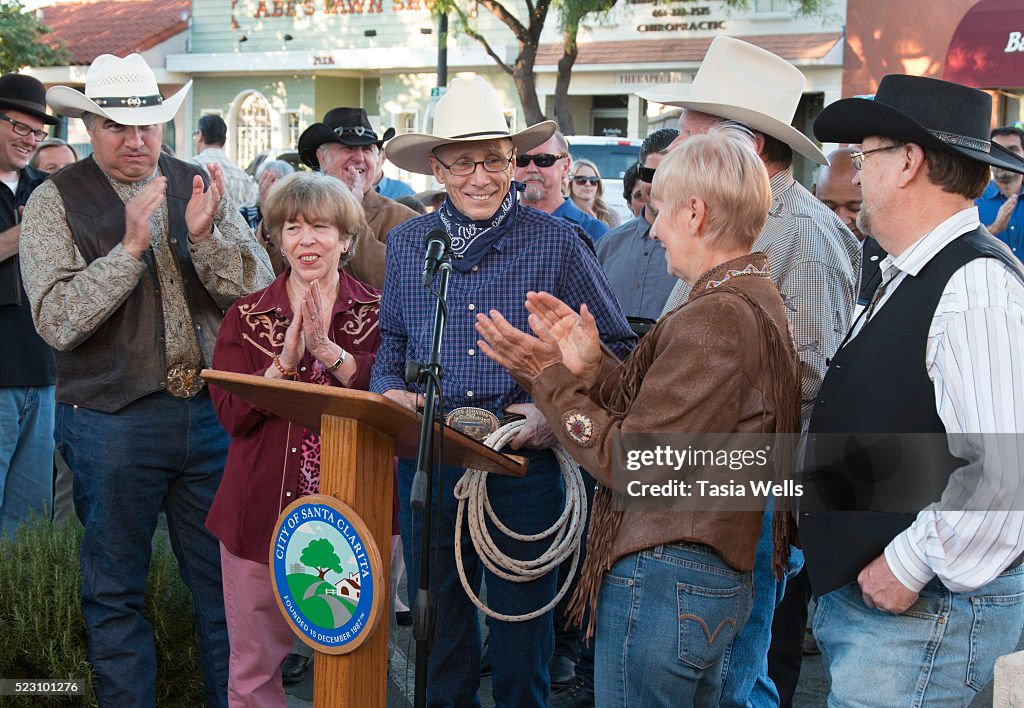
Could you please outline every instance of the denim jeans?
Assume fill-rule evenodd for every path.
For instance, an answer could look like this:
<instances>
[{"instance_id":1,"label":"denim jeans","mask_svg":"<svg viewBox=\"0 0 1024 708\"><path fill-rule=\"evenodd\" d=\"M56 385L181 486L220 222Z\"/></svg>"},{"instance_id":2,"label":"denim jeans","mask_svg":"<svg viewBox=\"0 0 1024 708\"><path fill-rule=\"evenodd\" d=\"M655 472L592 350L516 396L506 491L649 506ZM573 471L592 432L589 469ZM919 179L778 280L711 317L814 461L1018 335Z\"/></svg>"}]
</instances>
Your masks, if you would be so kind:
<instances>
[{"instance_id":1,"label":"denim jeans","mask_svg":"<svg viewBox=\"0 0 1024 708\"><path fill-rule=\"evenodd\" d=\"M752 611L749 620L729 647L723 666L721 706L740 708L775 708L780 705L779 694L768 674L768 654L771 643L771 628L775 610L783 599L787 579L795 576L803 568L803 552L794 547L790 547L790 558L786 577L777 581L772 567L773 539L772 521L774 508L774 498L770 497L763 518L762 530L758 540L753 577L754 594Z\"/></svg>"},{"instance_id":2,"label":"denim jeans","mask_svg":"<svg viewBox=\"0 0 1024 708\"><path fill-rule=\"evenodd\" d=\"M432 510L432 548L438 549L431 562L430 591L435 610L435 626L428 670L428 706L479 706L481 637L479 614L461 586L454 559L454 537L457 506L453 488L465 470L445 465L440 474L439 505ZM493 667L492 688L496 706L514 708L545 707L550 692L548 666L554 643L551 611L525 622L489 621L490 655ZM527 453L530 468L524 478L488 475L488 495L495 512L507 527L519 533L536 533L551 526L562 511L564 491L557 462L552 452L520 450L517 454ZM465 572L475 592L479 593L482 577L486 581L488 606L504 614L520 614L538 609L552 600L556 590L557 572L526 583L511 582L492 574L480 561L465 530L462 545ZM420 585L421 513L411 513L410 494L415 465L406 459L398 461L400 520L410 599L414 600ZM539 542L515 542L487 524L500 550L519 559L536 559L550 544L550 539Z\"/></svg>"},{"instance_id":3,"label":"denim jeans","mask_svg":"<svg viewBox=\"0 0 1024 708\"><path fill-rule=\"evenodd\" d=\"M18 524L28 520L33 513L41 517L52 509L54 431L54 386L38 387L0 387L0 538L13 537Z\"/></svg>"},{"instance_id":4,"label":"denim jeans","mask_svg":"<svg viewBox=\"0 0 1024 708\"><path fill-rule=\"evenodd\" d=\"M866 607L856 581L819 598L812 628L832 683L827 705L848 708L875 706L890 708L933 706L966 706L993 677L994 663L999 656L1013 652L1024 628L1024 566L1017 566L974 592L952 593L935 578L924 587L915 605L899 616Z\"/></svg>"},{"instance_id":5,"label":"denim jeans","mask_svg":"<svg viewBox=\"0 0 1024 708\"><path fill-rule=\"evenodd\" d=\"M62 403L57 409L57 446L73 472L75 506L85 528L81 551L83 613L89 634L88 653L96 679L96 692L101 706L153 706L155 702L156 657L152 628L144 615L147 576L155 527L161 508L166 514L172 547L177 558L181 577L193 595L193 610L207 706L226 706L229 648L222 592L219 543L203 526L221 478L229 439L217 420L207 391L184 401L162 392L146 396L112 415Z\"/></svg>"},{"instance_id":6,"label":"denim jeans","mask_svg":"<svg viewBox=\"0 0 1024 708\"><path fill-rule=\"evenodd\" d=\"M728 645L749 617L752 596L751 573L734 570L708 546L693 544L671 544L624 556L605 574L597 603L595 659L595 695L597 708L646 708L718 705L721 686L722 664Z\"/></svg>"}]
</instances>

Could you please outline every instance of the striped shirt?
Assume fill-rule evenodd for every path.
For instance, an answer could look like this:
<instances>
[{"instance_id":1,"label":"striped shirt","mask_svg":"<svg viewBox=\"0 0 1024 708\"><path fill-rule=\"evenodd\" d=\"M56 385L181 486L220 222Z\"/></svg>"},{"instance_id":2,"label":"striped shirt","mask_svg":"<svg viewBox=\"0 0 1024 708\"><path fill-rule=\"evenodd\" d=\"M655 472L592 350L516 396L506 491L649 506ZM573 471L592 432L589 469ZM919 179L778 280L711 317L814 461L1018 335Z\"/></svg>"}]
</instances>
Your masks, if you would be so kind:
<instances>
[{"instance_id":1,"label":"striped shirt","mask_svg":"<svg viewBox=\"0 0 1024 708\"><path fill-rule=\"evenodd\" d=\"M886 546L885 557L894 574L907 588L918 592L936 575L952 592L970 592L988 583L1012 563L1024 550L1024 489L1021 484L1024 450L1017 437L1024 432L1024 383L1021 379L1021 363L1024 359L1024 285L1006 265L994 258L977 258L956 271L945 286L928 331L925 366L934 386L936 410L948 433L950 453L968 462L952 475L941 500L919 512L913 524ZM907 275L916 276L929 261L954 239L981 226L976 206L952 215L898 256L887 255L880 264L883 291L874 307L855 323L851 338L859 333L867 317L879 312Z\"/></svg>"},{"instance_id":2,"label":"striped shirt","mask_svg":"<svg viewBox=\"0 0 1024 708\"><path fill-rule=\"evenodd\" d=\"M785 303L802 367L801 388L801 409L802 431L807 430L814 401L827 369L826 359L833 355L848 331L857 297L857 285L861 264L861 245L837 216L794 180L791 168L786 168L770 178L772 200L768 218L751 251L767 254L770 271ZM662 314L667 313L689 297L690 286L680 280L669 297Z\"/></svg>"}]
</instances>

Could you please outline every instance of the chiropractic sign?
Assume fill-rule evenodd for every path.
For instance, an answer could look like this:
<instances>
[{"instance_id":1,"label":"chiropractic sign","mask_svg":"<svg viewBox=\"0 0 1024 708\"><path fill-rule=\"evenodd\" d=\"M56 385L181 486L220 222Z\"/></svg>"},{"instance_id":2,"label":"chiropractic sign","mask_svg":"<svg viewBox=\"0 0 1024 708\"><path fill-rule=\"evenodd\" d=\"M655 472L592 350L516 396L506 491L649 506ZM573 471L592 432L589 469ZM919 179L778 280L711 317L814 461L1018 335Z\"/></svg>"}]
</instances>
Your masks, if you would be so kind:
<instances>
[{"instance_id":1,"label":"chiropractic sign","mask_svg":"<svg viewBox=\"0 0 1024 708\"><path fill-rule=\"evenodd\" d=\"M276 524L270 554L272 580L280 609L297 635L314 649L329 654L343 654L353 651L371 636L387 603L379 551L365 524L349 506L327 495L310 495L293 502L283 511Z\"/></svg>"}]
</instances>

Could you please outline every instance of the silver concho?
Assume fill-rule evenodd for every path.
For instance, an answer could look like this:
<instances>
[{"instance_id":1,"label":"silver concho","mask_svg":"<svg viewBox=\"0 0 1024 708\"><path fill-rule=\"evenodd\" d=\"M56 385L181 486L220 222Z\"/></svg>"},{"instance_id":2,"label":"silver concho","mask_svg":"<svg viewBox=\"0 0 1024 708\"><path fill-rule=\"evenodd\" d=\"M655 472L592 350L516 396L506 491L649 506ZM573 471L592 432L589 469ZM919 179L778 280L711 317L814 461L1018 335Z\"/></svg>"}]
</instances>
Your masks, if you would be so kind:
<instances>
[{"instance_id":1,"label":"silver concho","mask_svg":"<svg viewBox=\"0 0 1024 708\"><path fill-rule=\"evenodd\" d=\"M367 129L363 126L354 126L352 129L356 136L362 137Z\"/></svg>"},{"instance_id":2,"label":"silver concho","mask_svg":"<svg viewBox=\"0 0 1024 708\"><path fill-rule=\"evenodd\" d=\"M142 99L136 96L133 96L125 99L125 104L129 107L136 108L142 106Z\"/></svg>"},{"instance_id":3,"label":"silver concho","mask_svg":"<svg viewBox=\"0 0 1024 708\"><path fill-rule=\"evenodd\" d=\"M446 425L478 441L482 442L489 435L499 428L499 420L495 414L484 409L473 407L462 407L451 411L446 418Z\"/></svg>"}]
</instances>

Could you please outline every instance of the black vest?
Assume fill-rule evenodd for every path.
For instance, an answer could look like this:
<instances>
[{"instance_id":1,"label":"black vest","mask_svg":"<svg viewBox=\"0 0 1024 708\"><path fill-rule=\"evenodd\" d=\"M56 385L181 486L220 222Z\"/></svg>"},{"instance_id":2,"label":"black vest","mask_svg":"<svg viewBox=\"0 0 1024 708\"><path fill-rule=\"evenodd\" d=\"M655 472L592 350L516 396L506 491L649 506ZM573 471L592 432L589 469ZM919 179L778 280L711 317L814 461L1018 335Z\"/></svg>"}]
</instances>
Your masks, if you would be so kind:
<instances>
[{"instance_id":1,"label":"black vest","mask_svg":"<svg viewBox=\"0 0 1024 708\"><path fill-rule=\"evenodd\" d=\"M142 257L147 269L124 303L87 339L70 352L56 352L58 375L56 397L59 401L105 412L115 412L139 398L165 388L167 368L160 284L151 247ZM51 178L61 194L70 230L78 249L87 263L106 255L123 240L125 232L125 205L93 158L89 157L57 173ZM209 366L215 341L223 313L202 284L191 261L184 213L191 195L193 176L202 173L197 167L162 154L159 160L160 171L167 179L168 243L180 270L183 289L205 364Z\"/></svg>"},{"instance_id":2,"label":"black vest","mask_svg":"<svg viewBox=\"0 0 1024 708\"><path fill-rule=\"evenodd\" d=\"M1019 262L993 237L981 228L956 238L931 259L916 277L907 275L878 312L834 355L816 400L809 428L799 533L814 594L822 595L855 580L861 570L882 553L891 540L911 525L917 512L940 497L952 472L966 463L949 453L945 428L935 409L934 387L925 366L928 332L942 292L953 273L975 258L999 258L1024 281Z\"/></svg>"}]
</instances>

